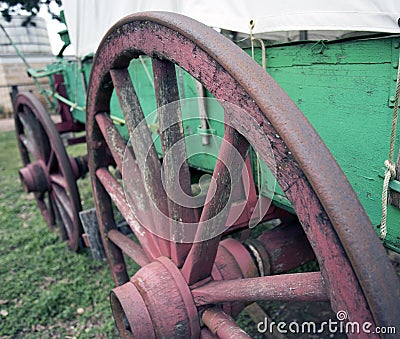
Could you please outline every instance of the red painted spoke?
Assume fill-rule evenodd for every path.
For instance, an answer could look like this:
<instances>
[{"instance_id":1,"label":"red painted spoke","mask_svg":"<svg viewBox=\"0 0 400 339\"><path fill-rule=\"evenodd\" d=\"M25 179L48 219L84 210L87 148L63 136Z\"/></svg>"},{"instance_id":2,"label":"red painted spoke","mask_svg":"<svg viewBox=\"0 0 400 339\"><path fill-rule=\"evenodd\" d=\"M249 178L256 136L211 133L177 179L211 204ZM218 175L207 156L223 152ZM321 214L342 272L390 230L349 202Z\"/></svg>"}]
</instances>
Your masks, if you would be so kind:
<instances>
[{"instance_id":1,"label":"red painted spoke","mask_svg":"<svg viewBox=\"0 0 400 339\"><path fill-rule=\"evenodd\" d=\"M58 203L55 197L54 192L50 192L49 195L49 206L51 206L56 221L57 219L57 224L54 224L54 227L57 227L57 229L60 233L61 239L64 240L68 240L69 236L65 224L64 220L65 216L60 213L60 209L59 208Z\"/></svg>"},{"instance_id":2,"label":"red painted spoke","mask_svg":"<svg viewBox=\"0 0 400 339\"><path fill-rule=\"evenodd\" d=\"M225 226L230 208L231 207L227 205L232 203L229 199L232 192L239 181L242 171L243 165L249 146L248 142L236 131L226 124L224 140L219 151L218 158L213 174L214 179L211 183L207 196L205 205L202 212L196 236L197 242L192 247L182 269L184 276L190 285L209 276L215 259L221 235L215 236L215 228ZM213 218L212 223L208 221ZM204 241L202 239L211 239Z\"/></svg>"},{"instance_id":3,"label":"red painted spoke","mask_svg":"<svg viewBox=\"0 0 400 339\"><path fill-rule=\"evenodd\" d=\"M108 238L116 245L129 257L136 262L140 266L144 266L151 262L150 261L146 254L142 248L142 247L132 240L120 232L116 230L110 230L108 233Z\"/></svg>"},{"instance_id":4,"label":"red painted spoke","mask_svg":"<svg viewBox=\"0 0 400 339\"><path fill-rule=\"evenodd\" d=\"M35 134L35 132L38 132L37 129L36 125L38 124L36 120L30 115L33 113L29 113L25 112L25 106L24 108L24 112L19 112L18 115L19 120L21 123L25 132L28 136L33 137Z\"/></svg>"},{"instance_id":5,"label":"red painted spoke","mask_svg":"<svg viewBox=\"0 0 400 339\"><path fill-rule=\"evenodd\" d=\"M50 177L51 182L55 184L64 188L67 188L68 186L68 184L65 179L61 174L55 173L57 174L51 174Z\"/></svg>"},{"instance_id":6,"label":"red painted spoke","mask_svg":"<svg viewBox=\"0 0 400 339\"><path fill-rule=\"evenodd\" d=\"M117 228L114 216L114 207L110 195L98 178L95 172L92 176L93 190L94 194L100 195L102 199L95 198L96 208L98 214L100 211L99 227L105 251L111 270L114 281L117 286L121 285L130 280L127 272L123 253L122 253L121 249L108 239L108 232ZM101 153L103 158L107 151L103 148ZM98 135L100 140L104 140L102 136Z\"/></svg>"},{"instance_id":7,"label":"red painted spoke","mask_svg":"<svg viewBox=\"0 0 400 339\"><path fill-rule=\"evenodd\" d=\"M63 234L65 232L64 236L70 239L74 238L73 237L73 225L71 211L69 207L68 209L69 202L66 202L65 195L61 193L62 189L58 188L59 189L53 189L51 193L51 198L54 203L53 207L57 211L56 213L60 222L60 230Z\"/></svg>"},{"instance_id":8,"label":"red painted spoke","mask_svg":"<svg viewBox=\"0 0 400 339\"><path fill-rule=\"evenodd\" d=\"M67 240L76 239L78 236L76 227L74 227L74 219L71 201L67 194L66 190L56 185L52 185L52 190L49 197L49 206L51 205L54 210L56 216L59 221L58 225L63 239Z\"/></svg>"},{"instance_id":9,"label":"red painted spoke","mask_svg":"<svg viewBox=\"0 0 400 339\"><path fill-rule=\"evenodd\" d=\"M40 211L47 224L48 224L50 228L54 228L56 226L55 223L53 207L50 202L49 209L44 200L44 196L39 197L39 194L36 193L36 200ZM51 199L48 200L51 202Z\"/></svg>"},{"instance_id":10,"label":"red painted spoke","mask_svg":"<svg viewBox=\"0 0 400 339\"><path fill-rule=\"evenodd\" d=\"M55 157L55 153L53 149L51 149L50 153L49 158L46 165L47 171L50 173L53 164L55 159L56 159Z\"/></svg>"},{"instance_id":11,"label":"red painted spoke","mask_svg":"<svg viewBox=\"0 0 400 339\"><path fill-rule=\"evenodd\" d=\"M151 134L145 121L143 112L131 80L128 70L126 68L120 69L110 70L112 79L131 138L131 142L146 190L150 200L158 211L153 211L156 227L165 227L165 217L168 216L168 207L166 194L162 186L161 175L161 165L151 137ZM159 239L159 244L162 255L170 256L170 245L169 241L163 239Z\"/></svg>"},{"instance_id":12,"label":"red painted spoke","mask_svg":"<svg viewBox=\"0 0 400 339\"><path fill-rule=\"evenodd\" d=\"M191 196L191 185L189 168L187 162L186 149L184 140L182 117L179 101L179 94L176 76L175 65L167 60L160 60L155 58L152 63L153 67L154 82L158 113L159 127L163 154L164 156L163 163L165 183L167 192L174 197L178 196L176 192L182 192L188 196ZM168 198L168 203L171 233L170 237L173 241L171 244L171 258L178 266L182 265L192 245L180 243L185 240L180 238L184 232L183 226L180 222L192 224L196 222L194 210L186 207L172 199ZM173 154L167 153L173 149Z\"/></svg>"},{"instance_id":13,"label":"red painted spoke","mask_svg":"<svg viewBox=\"0 0 400 339\"><path fill-rule=\"evenodd\" d=\"M152 239L159 249L164 242L165 244L165 240L159 237L158 234L162 234L162 230L160 230L160 224L156 225L154 219L153 211L150 205L148 198L139 169L132 153L131 147L126 149L125 160L129 165L127 170L123 171L124 190L126 199L128 199L129 206L140 221L149 231L146 236L153 238ZM158 249L156 253L160 253Z\"/></svg>"},{"instance_id":14,"label":"red painted spoke","mask_svg":"<svg viewBox=\"0 0 400 339\"><path fill-rule=\"evenodd\" d=\"M205 310L202 316L202 320L212 333L218 336L218 338L228 339L232 338L245 339L251 338L246 332L239 327L233 319L219 308L217 307L212 307Z\"/></svg>"},{"instance_id":15,"label":"red painted spoke","mask_svg":"<svg viewBox=\"0 0 400 339\"><path fill-rule=\"evenodd\" d=\"M100 113L96 115L96 120L113 156L118 168L123 175L124 183L124 192L129 198L129 205L135 215L138 216L140 221L146 225L148 229L154 229L154 222L145 189L141 177L140 171L134 158L131 148L127 147L121 135L107 113ZM122 165L124 160L127 161L129 172L124 170ZM139 204L135 203L138 199L141 203ZM154 236L149 234L151 236L156 240Z\"/></svg>"},{"instance_id":16,"label":"red painted spoke","mask_svg":"<svg viewBox=\"0 0 400 339\"><path fill-rule=\"evenodd\" d=\"M322 276L320 272L287 274L235 280L215 281L211 282L192 291L195 302L198 306L203 305L230 302L249 302L262 300L273 301L305 301L309 302L316 301L329 301L329 297L324 285Z\"/></svg>"},{"instance_id":17,"label":"red painted spoke","mask_svg":"<svg viewBox=\"0 0 400 339\"><path fill-rule=\"evenodd\" d=\"M137 223L137 220L133 214L125 198L125 195L122 187L106 168L101 168L96 171L97 177L106 189L114 203L124 217L127 222L134 232L138 232L135 228ZM141 227L137 230L141 230Z\"/></svg>"},{"instance_id":18,"label":"red painted spoke","mask_svg":"<svg viewBox=\"0 0 400 339\"><path fill-rule=\"evenodd\" d=\"M126 148L126 144L121 135L114 124L108 113L98 113L95 117L97 123L110 150L117 165L117 167L122 174L122 164L124 157L124 153Z\"/></svg>"},{"instance_id":19,"label":"red painted spoke","mask_svg":"<svg viewBox=\"0 0 400 339\"><path fill-rule=\"evenodd\" d=\"M143 247L149 258L153 259L159 256L160 252L151 234L143 227L140 224L134 215L125 198L124 192L122 187L106 168L101 168L96 171L96 175L102 184L109 194L111 198L125 219Z\"/></svg>"},{"instance_id":20,"label":"red painted spoke","mask_svg":"<svg viewBox=\"0 0 400 339\"><path fill-rule=\"evenodd\" d=\"M18 113L19 119L24 129L25 136L28 140L29 147L33 147L33 149L28 149L35 158L36 160L40 159L46 161L49 154L50 147L47 140L44 140L43 135L43 130L40 125L39 121L33 116L31 112L26 112L27 108L28 107L24 106L24 112Z\"/></svg>"},{"instance_id":21,"label":"red painted spoke","mask_svg":"<svg viewBox=\"0 0 400 339\"><path fill-rule=\"evenodd\" d=\"M71 209L71 203L66 191L61 187L57 185L52 185L52 188L55 195L54 195L58 203L59 202L60 203L62 208L66 213L65 215L69 217L70 220L73 220L73 213Z\"/></svg>"},{"instance_id":22,"label":"red painted spoke","mask_svg":"<svg viewBox=\"0 0 400 339\"><path fill-rule=\"evenodd\" d=\"M53 206L56 205L51 196L51 194L49 191L48 196L48 208L47 212L49 217L49 221L48 225L50 225L50 227L54 227L56 226L55 209L57 207Z\"/></svg>"},{"instance_id":23,"label":"red painted spoke","mask_svg":"<svg viewBox=\"0 0 400 339\"><path fill-rule=\"evenodd\" d=\"M41 159L41 154L37 147L36 143L34 142L24 134L20 134L19 137L20 140L24 146L33 157L33 158L37 160Z\"/></svg>"}]
</instances>

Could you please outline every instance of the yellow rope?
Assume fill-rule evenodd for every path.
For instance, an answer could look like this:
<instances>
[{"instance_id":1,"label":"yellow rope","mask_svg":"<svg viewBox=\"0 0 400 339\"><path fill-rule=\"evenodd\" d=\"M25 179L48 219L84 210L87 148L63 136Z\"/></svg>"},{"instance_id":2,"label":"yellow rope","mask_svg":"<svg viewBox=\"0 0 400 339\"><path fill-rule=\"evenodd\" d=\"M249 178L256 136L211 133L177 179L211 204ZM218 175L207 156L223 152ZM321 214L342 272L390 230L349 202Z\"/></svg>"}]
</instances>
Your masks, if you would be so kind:
<instances>
[{"instance_id":1,"label":"yellow rope","mask_svg":"<svg viewBox=\"0 0 400 339\"><path fill-rule=\"evenodd\" d=\"M387 220L387 208L388 190L388 186L391 179L395 179L396 175L396 169L395 165L393 161L396 135L398 115L398 111L400 92L400 55L399 57L398 72L397 76L395 97L394 104L394 111L393 115L391 137L390 141L390 145L389 158L384 162L386 169L384 181L383 185L382 198L382 216L380 230L380 237L383 241L386 237L387 233L386 218Z\"/></svg>"}]
</instances>

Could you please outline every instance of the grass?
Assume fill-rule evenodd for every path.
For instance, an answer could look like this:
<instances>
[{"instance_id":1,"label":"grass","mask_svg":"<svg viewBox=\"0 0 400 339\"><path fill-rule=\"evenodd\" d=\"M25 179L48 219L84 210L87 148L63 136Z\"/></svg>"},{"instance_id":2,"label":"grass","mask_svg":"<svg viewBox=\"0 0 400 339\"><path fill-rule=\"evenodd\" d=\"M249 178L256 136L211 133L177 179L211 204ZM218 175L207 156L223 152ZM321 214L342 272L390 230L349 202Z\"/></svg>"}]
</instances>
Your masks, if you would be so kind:
<instances>
[{"instance_id":1,"label":"grass","mask_svg":"<svg viewBox=\"0 0 400 339\"><path fill-rule=\"evenodd\" d=\"M68 250L66 244L60 241L58 235L49 231L40 213L32 196L23 192L18 176L18 170L21 165L14 132L0 133L0 294L0 338L118 338L109 304L108 295L114 284L106 262L93 261L90 252L86 251L76 254ZM289 307L281 303L261 303L262 307L277 320L286 315L286 320L291 321L300 315L302 320L304 305L298 305L296 313L289 311ZM253 322L245 309L238 317L238 324L254 338L264 338L263 334L257 332L257 322ZM90 188L90 179L79 180L83 209L94 206ZM84 144L69 149L70 154L75 155L84 152ZM133 274L137 267L131 262L127 262L131 269L128 273ZM309 267L305 265L305 271L318 269L315 262ZM317 307L320 314L319 304Z\"/></svg>"},{"instance_id":2,"label":"grass","mask_svg":"<svg viewBox=\"0 0 400 339\"><path fill-rule=\"evenodd\" d=\"M0 338L117 338L118 336L110 310L108 295L114 284L106 262L93 261L90 252L74 253L68 250L66 244L60 241L59 236L48 229L38 209L32 195L26 194L22 189L18 176L18 170L21 165L14 132L0 133L0 217L0 289ZM89 178L79 181L83 209L93 207ZM247 313L243 311L238 320L241 326L254 338L262 338ZM84 146L80 145L68 150L70 154L77 155L84 151ZM137 266L130 262L131 270L132 275Z\"/></svg>"},{"instance_id":3,"label":"grass","mask_svg":"<svg viewBox=\"0 0 400 339\"><path fill-rule=\"evenodd\" d=\"M18 170L21 165L14 132L0 133L0 301L0 338L112 338L117 337L107 295L114 285L106 262L99 262L92 259L90 252L74 253L68 250L66 244L60 241L58 235L49 231L40 213L32 196L23 192L18 176ZM90 181L86 178L80 185L84 197L90 197ZM84 198L84 208L91 205L90 198Z\"/></svg>"}]
</instances>

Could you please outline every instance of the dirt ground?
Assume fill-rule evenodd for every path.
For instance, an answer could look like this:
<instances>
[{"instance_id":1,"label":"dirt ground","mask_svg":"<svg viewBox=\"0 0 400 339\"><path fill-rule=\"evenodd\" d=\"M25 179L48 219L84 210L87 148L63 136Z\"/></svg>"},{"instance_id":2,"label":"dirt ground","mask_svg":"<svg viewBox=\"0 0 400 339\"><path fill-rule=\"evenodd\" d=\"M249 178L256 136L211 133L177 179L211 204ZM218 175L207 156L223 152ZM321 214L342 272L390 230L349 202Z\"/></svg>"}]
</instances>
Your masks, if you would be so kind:
<instances>
[{"instance_id":1,"label":"dirt ground","mask_svg":"<svg viewBox=\"0 0 400 339\"><path fill-rule=\"evenodd\" d=\"M14 130L14 119L1 119L0 122L0 132L5 132L9 131Z\"/></svg>"}]
</instances>

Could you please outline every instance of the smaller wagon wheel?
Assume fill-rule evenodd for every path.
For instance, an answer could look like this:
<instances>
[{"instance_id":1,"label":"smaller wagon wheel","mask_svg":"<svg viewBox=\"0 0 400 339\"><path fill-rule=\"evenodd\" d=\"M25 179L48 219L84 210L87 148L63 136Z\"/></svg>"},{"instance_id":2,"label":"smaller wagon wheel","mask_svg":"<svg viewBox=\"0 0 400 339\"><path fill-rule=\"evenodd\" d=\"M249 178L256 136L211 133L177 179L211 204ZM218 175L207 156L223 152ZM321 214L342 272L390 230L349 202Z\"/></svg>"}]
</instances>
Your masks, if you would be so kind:
<instances>
[{"instance_id":1,"label":"smaller wagon wheel","mask_svg":"<svg viewBox=\"0 0 400 339\"><path fill-rule=\"evenodd\" d=\"M25 191L34 193L37 204L49 228L53 230L58 228L63 239L67 241L69 248L74 251L78 250L80 241L81 225L78 212L82 209L76 180L79 176L79 169L75 159L68 157L66 151L56 127L48 113L38 99L32 93L19 93L14 100L14 112L16 133L19 149L24 167L18 172Z\"/></svg>"},{"instance_id":2,"label":"smaller wagon wheel","mask_svg":"<svg viewBox=\"0 0 400 339\"><path fill-rule=\"evenodd\" d=\"M297 107L272 78L241 49L212 29L181 15L159 12L145 12L126 17L111 28L100 44L94 60L89 84L87 126L89 167L100 230L113 277L117 286L111 293L111 303L118 328L123 338L182 337L212 337L210 331L221 337L247 337L227 315L240 303L259 300L329 301L334 312L344 311L349 320L379 326L395 326L399 324L399 282L369 219L341 169L317 133ZM188 244L169 241L148 231L151 226L158 230L168 228L169 224L158 220L158 211L176 220L199 222L196 235L209 235L215 227L226 225L227 214L219 213L229 197L229 191L237 181L250 145L268 165L270 160L266 147L271 144L277 166L276 180L291 203L319 263L320 272L255 276L251 268L253 262L243 244L219 235ZM187 163L178 168L165 157L161 166L147 125L139 127L144 115L128 69L131 60L145 54L152 59L155 95L159 109L159 124L171 127L160 134L163 151L184 138L182 125L167 123L178 120L164 113L163 106L180 99L175 66L179 66L195 78L221 102L234 104L244 110L225 110L225 121L224 138L213 174L215 195L209 189L206 202L198 220L193 215L193 210L177 204L168 197L161 181L163 170L167 188L169 178L180 178L175 185L190 193L190 174ZM130 168L136 204L131 211L122 185L109 169L110 153L116 166L122 172L126 142L110 117L110 103L114 88L130 134L132 150ZM112 204L117 207L139 240L140 245L117 230ZM125 260L132 259L142 267L133 277L129 277ZM374 334L349 333L354 338L378 337ZM215 224L208 228L207 221L217 216ZM229 174L225 163L230 163L235 171Z\"/></svg>"}]
</instances>

